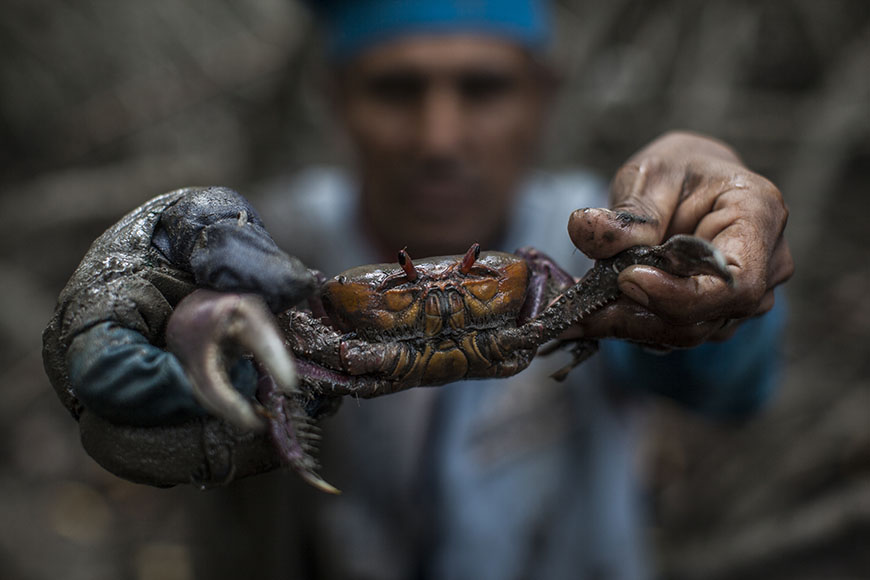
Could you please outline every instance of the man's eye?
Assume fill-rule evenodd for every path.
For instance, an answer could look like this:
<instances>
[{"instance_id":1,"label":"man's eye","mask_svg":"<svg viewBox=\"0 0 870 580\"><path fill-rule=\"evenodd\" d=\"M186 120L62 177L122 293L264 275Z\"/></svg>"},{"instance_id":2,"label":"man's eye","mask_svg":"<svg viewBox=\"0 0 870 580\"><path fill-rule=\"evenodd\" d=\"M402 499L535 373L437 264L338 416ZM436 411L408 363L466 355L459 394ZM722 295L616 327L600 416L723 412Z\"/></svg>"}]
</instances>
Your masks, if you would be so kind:
<instances>
[{"instance_id":1,"label":"man's eye","mask_svg":"<svg viewBox=\"0 0 870 580\"><path fill-rule=\"evenodd\" d=\"M471 101L486 101L504 96L513 90L516 85L515 79L509 75L486 73L478 73L463 76L460 80L460 89L464 98Z\"/></svg>"},{"instance_id":2,"label":"man's eye","mask_svg":"<svg viewBox=\"0 0 870 580\"><path fill-rule=\"evenodd\" d=\"M392 104L401 104L410 103L420 99L426 88L424 79L416 75L404 74L392 74L378 76L368 80L367 89L370 95L381 101Z\"/></svg>"}]
</instances>

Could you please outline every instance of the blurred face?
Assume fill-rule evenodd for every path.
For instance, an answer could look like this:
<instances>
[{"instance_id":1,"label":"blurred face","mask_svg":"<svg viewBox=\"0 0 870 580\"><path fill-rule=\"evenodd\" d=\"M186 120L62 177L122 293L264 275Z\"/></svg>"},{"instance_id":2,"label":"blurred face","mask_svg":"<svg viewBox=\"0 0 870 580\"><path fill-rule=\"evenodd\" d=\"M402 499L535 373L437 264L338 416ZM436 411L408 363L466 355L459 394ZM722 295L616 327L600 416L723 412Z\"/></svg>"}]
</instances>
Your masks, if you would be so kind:
<instances>
[{"instance_id":1,"label":"blurred face","mask_svg":"<svg viewBox=\"0 0 870 580\"><path fill-rule=\"evenodd\" d=\"M356 149L362 183L362 199L366 226L386 257L406 246L413 257L463 252L475 240L488 250L502 232L517 188L536 151L549 89L544 72L522 49L504 40L475 36L445 36L417 36L380 45L368 50L341 71L338 84L340 113Z\"/></svg>"}]
</instances>

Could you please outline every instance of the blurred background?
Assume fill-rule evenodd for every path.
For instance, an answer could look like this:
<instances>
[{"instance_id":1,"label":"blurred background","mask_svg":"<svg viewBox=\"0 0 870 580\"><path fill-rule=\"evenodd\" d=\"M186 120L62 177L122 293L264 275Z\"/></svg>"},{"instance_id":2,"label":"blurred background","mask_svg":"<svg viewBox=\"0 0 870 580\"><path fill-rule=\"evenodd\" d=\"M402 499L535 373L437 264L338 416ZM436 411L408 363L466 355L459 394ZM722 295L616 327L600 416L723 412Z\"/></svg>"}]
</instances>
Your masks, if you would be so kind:
<instances>
[{"instance_id":1,"label":"blurred background","mask_svg":"<svg viewBox=\"0 0 870 580\"><path fill-rule=\"evenodd\" d=\"M668 128L692 129L718 137L735 146L750 167L773 180L785 194L792 212L788 232L798 268L786 291L791 308L783 386L769 410L744 425L710 425L662 403L654 412L648 444L641 452L652 518L649 530L661 579L870 578L870 227L870 4L863 0L713 0L560 0L555 3L560 39L554 56L565 75L565 86L542 165L556 169L584 165L609 176L636 149ZM253 197L262 184L310 164L342 163L344 144L331 125L321 90L324 72L318 33L306 11L291 0L203 0L132 2L101 0L4 0L0 31L0 249L0 464L0 577L7 579L192 579L193 516L186 508L200 492L188 489L159 490L123 482L99 468L80 449L76 426L58 401L42 370L40 336L58 293L93 239L123 214L154 195L189 184L225 184Z\"/></svg>"}]
</instances>

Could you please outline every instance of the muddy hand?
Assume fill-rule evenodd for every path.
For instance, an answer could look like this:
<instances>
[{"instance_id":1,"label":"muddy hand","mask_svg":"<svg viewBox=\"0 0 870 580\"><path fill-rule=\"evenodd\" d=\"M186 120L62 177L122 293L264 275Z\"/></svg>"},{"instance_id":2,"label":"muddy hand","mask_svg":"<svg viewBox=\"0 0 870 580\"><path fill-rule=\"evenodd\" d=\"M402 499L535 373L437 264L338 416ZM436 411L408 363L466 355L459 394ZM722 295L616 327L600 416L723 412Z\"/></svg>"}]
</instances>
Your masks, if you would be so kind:
<instances>
[{"instance_id":1,"label":"muddy hand","mask_svg":"<svg viewBox=\"0 0 870 580\"><path fill-rule=\"evenodd\" d=\"M567 226L573 243L583 252L596 259L608 258L634 245L654 245L680 234L690 234L709 241L726 259L731 280L718 276L673 276L667 270L643 264L626 268L619 276L619 289L632 300L622 299L584 323L585 336L613 336L656 345L685 347L728 338L743 319L764 314L774 306L774 288L787 280L795 269L784 233L788 212L781 193L771 182L747 169L733 150L718 141L689 133L672 133L662 136L633 156L616 174L611 184L611 210L590 208L574 211Z\"/></svg>"},{"instance_id":2,"label":"muddy hand","mask_svg":"<svg viewBox=\"0 0 870 580\"><path fill-rule=\"evenodd\" d=\"M168 349L176 355L184 367L191 381L195 398L209 412L244 430L263 430L267 426L260 412L232 386L227 371L228 366L245 353L251 353L274 379L279 390L289 394L296 394L296 374L293 360L284 347L282 338L269 311L260 297L252 294L221 293L199 289L179 303L168 323L166 337Z\"/></svg>"}]
</instances>

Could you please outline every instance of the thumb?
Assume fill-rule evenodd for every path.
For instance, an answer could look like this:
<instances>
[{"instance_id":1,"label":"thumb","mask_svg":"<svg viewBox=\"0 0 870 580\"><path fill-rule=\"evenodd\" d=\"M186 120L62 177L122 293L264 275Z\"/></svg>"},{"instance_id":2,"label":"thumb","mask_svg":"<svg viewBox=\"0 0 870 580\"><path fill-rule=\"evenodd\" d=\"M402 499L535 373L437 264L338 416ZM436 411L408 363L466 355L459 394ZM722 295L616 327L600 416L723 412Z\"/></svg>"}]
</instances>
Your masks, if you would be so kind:
<instances>
[{"instance_id":1,"label":"thumb","mask_svg":"<svg viewBox=\"0 0 870 580\"><path fill-rule=\"evenodd\" d=\"M679 197L681 179L667 170L654 160L643 159L625 165L618 171L611 184L611 209L595 208L585 208L574 211L569 218L568 233L576 247L592 258L598 259L610 257L621 251L636 245L655 245L662 242Z\"/></svg>"},{"instance_id":2,"label":"thumb","mask_svg":"<svg viewBox=\"0 0 870 580\"><path fill-rule=\"evenodd\" d=\"M583 208L573 211L569 219L568 232L573 244L590 258L597 259L609 258L624 250L637 245L657 245L663 238L663 233L652 218L627 211L598 208Z\"/></svg>"}]
</instances>

